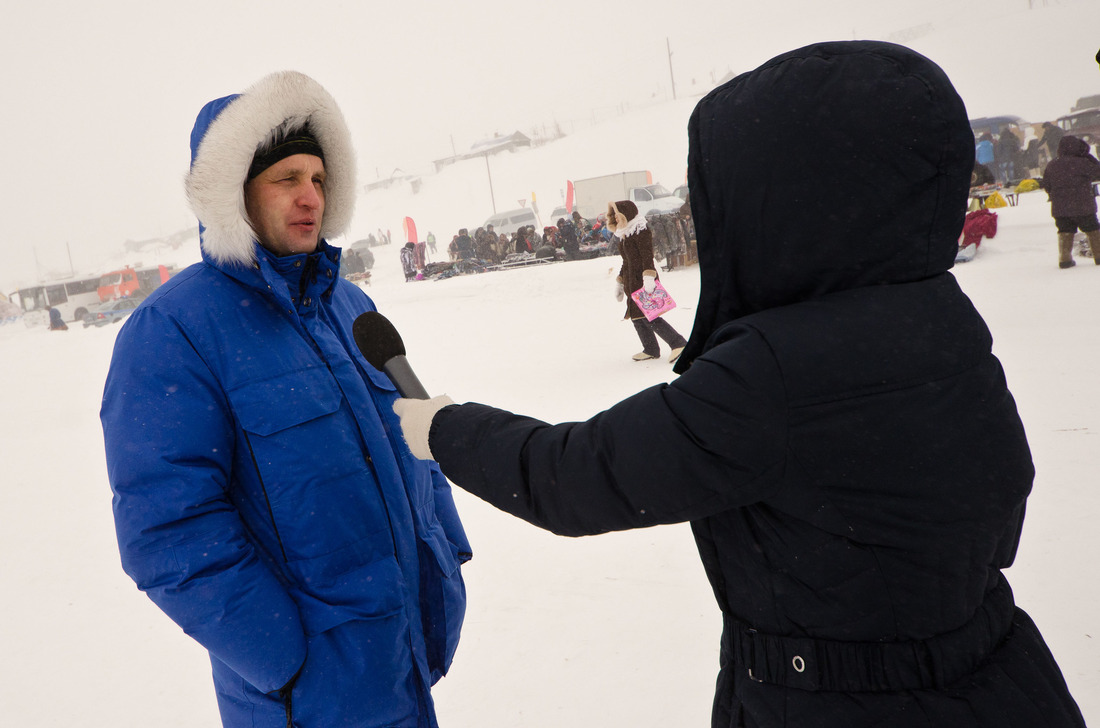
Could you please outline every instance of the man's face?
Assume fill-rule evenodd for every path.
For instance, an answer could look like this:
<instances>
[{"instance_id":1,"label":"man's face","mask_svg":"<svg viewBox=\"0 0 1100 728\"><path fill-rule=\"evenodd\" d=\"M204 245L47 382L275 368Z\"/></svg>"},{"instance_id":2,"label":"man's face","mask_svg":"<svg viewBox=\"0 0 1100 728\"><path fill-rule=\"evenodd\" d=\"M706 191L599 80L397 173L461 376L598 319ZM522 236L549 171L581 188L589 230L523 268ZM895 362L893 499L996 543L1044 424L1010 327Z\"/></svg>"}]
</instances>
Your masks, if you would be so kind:
<instances>
[{"instance_id":1,"label":"man's face","mask_svg":"<svg viewBox=\"0 0 1100 728\"><path fill-rule=\"evenodd\" d=\"M260 244L278 256L283 256L313 252L317 248L325 204L325 184L326 174L321 158L308 154L297 154L285 158L265 170L245 184L245 197L246 211Z\"/></svg>"}]
</instances>

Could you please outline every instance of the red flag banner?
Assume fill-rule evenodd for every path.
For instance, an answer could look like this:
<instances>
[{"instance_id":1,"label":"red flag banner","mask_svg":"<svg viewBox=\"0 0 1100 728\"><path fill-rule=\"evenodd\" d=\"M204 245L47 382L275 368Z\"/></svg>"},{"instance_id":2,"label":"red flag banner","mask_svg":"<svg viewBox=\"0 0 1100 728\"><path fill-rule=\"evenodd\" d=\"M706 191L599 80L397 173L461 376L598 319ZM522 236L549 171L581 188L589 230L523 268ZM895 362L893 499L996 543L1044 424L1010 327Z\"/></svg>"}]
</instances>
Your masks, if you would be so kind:
<instances>
[{"instance_id":1,"label":"red flag banner","mask_svg":"<svg viewBox=\"0 0 1100 728\"><path fill-rule=\"evenodd\" d=\"M566 198L565 203L566 211L571 214L573 210L574 202L574 186L572 181L567 181Z\"/></svg>"},{"instance_id":2,"label":"red flag banner","mask_svg":"<svg viewBox=\"0 0 1100 728\"><path fill-rule=\"evenodd\" d=\"M418 242L417 233L415 223L411 217L404 217L404 229L407 242Z\"/></svg>"}]
</instances>

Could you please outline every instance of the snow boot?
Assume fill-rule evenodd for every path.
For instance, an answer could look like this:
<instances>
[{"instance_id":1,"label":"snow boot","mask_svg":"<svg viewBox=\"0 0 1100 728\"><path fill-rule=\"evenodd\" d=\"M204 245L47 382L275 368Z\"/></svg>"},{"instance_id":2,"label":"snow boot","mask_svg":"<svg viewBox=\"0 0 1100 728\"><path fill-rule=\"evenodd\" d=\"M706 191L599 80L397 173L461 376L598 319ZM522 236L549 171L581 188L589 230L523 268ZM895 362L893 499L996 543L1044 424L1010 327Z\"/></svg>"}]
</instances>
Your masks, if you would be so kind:
<instances>
[{"instance_id":1,"label":"snow boot","mask_svg":"<svg viewBox=\"0 0 1100 728\"><path fill-rule=\"evenodd\" d=\"M1096 265L1100 265L1100 230L1086 232L1086 234L1094 262Z\"/></svg>"},{"instance_id":2,"label":"snow boot","mask_svg":"<svg viewBox=\"0 0 1100 728\"><path fill-rule=\"evenodd\" d=\"M669 358L669 363L674 363L681 355L684 348L683 346L672 349Z\"/></svg>"},{"instance_id":3,"label":"snow boot","mask_svg":"<svg viewBox=\"0 0 1100 728\"><path fill-rule=\"evenodd\" d=\"M1059 261L1059 268L1064 269L1075 266L1075 262L1072 257L1072 250L1074 238L1074 233L1058 233Z\"/></svg>"},{"instance_id":4,"label":"snow boot","mask_svg":"<svg viewBox=\"0 0 1100 728\"><path fill-rule=\"evenodd\" d=\"M657 358L658 355L650 354L644 351L643 351L636 354L632 356L633 361L643 361Z\"/></svg>"}]
</instances>

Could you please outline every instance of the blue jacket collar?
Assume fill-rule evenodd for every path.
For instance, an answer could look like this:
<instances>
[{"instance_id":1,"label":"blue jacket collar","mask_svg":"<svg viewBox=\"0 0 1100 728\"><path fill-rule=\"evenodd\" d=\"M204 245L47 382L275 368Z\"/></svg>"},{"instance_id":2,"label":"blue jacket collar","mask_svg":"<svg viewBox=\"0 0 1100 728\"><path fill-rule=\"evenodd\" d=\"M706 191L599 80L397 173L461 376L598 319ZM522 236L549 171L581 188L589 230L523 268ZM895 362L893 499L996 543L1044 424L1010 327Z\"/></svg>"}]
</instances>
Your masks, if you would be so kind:
<instances>
[{"instance_id":1,"label":"blue jacket collar","mask_svg":"<svg viewBox=\"0 0 1100 728\"><path fill-rule=\"evenodd\" d=\"M282 306L290 308L313 307L329 296L339 276L341 249L322 239L316 252L285 256L276 256L254 240L255 262L250 266L219 262L210 258L203 250L203 257L208 264L249 287L274 296Z\"/></svg>"}]
</instances>

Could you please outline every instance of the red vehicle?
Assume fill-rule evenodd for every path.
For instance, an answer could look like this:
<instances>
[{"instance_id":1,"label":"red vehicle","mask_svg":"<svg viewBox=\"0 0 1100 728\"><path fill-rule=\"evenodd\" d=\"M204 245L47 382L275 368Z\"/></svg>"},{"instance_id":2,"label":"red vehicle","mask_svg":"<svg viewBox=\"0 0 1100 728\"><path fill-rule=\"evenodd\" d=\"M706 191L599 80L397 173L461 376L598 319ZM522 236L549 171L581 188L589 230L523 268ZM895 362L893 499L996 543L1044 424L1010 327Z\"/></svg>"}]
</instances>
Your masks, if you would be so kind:
<instances>
[{"instance_id":1,"label":"red vehicle","mask_svg":"<svg viewBox=\"0 0 1100 728\"><path fill-rule=\"evenodd\" d=\"M147 294L169 279L171 274L168 268L162 264L156 267L136 268L128 267L105 274L100 279L98 293L101 302L105 302L129 297L138 292Z\"/></svg>"}]
</instances>

